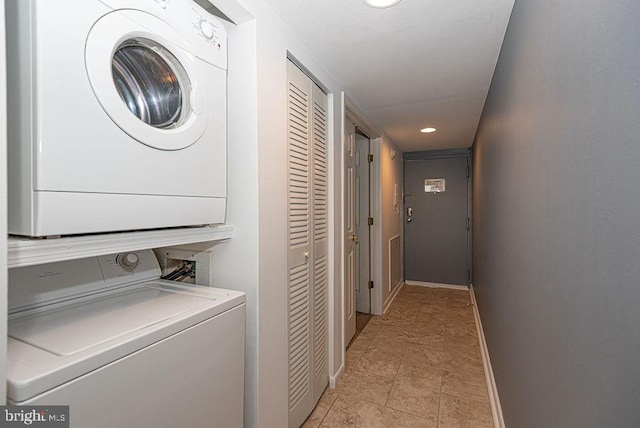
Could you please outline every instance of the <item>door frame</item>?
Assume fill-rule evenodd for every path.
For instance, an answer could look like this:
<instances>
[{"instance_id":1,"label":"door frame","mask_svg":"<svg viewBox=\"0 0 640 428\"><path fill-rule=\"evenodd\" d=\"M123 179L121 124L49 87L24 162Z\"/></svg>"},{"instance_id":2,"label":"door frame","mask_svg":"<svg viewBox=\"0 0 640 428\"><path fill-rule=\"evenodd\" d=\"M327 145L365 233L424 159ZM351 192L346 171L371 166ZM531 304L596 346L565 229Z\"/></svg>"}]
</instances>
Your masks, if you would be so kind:
<instances>
[{"instance_id":1,"label":"door frame","mask_svg":"<svg viewBox=\"0 0 640 428\"><path fill-rule=\"evenodd\" d=\"M368 160L371 150L371 138L365 135L360 128L356 128L356 171L366 172L366 197L363 201L363 193L361 187L363 173L359 183L356 179L356 212L360 215L356 215L356 224L360 221L363 233L356 232L358 238L356 242L356 251L358 255L358 269L356 277L356 282L360 287L362 293L363 282L361 278L366 277L367 283L372 280L371 241L372 226L368 225L368 218L372 217L371 200L371 187L372 165ZM367 311L363 313L372 314L372 292L366 284L367 296ZM361 149L366 148L366 153L358 149L358 136L362 137ZM364 266L362 254L366 252L366 269L363 269ZM356 287L356 311L358 311L358 305L359 299ZM363 239L366 234L366 246L362 245Z\"/></svg>"},{"instance_id":2,"label":"door frame","mask_svg":"<svg viewBox=\"0 0 640 428\"><path fill-rule=\"evenodd\" d=\"M467 216L469 220L469 227L467 237L467 263L468 269L467 286L471 286L471 279L473 275L472 256L472 236L473 232L472 209L472 181L473 175L472 148L465 149L453 149L413 152L408 152L403 154L403 161L418 160L431 160L442 159L463 158L467 159L468 170L467 191ZM403 236L405 235L406 223L406 211L404 197L403 198ZM403 263L403 269L406 269L406 263ZM406 279L406 272L403 272L403 275Z\"/></svg>"},{"instance_id":3,"label":"door frame","mask_svg":"<svg viewBox=\"0 0 640 428\"><path fill-rule=\"evenodd\" d=\"M374 286L371 295L371 315L382 315L384 309L382 299L382 239L381 216L382 209L381 204L381 158L382 132L370 122L347 95L343 93L345 113L345 126L347 122L354 124L365 134L370 138L370 150L374 157L371 167L370 189L371 193L371 214L375 221L371 229L371 263L373 267L371 273ZM342 254L343 274L346 275L346 253L343 242ZM345 208L343 206L341 232L345 237ZM342 201L345 197L346 187L346 177L342 179ZM343 301L346 305L346 293L349 291L345 289L346 280L343 276ZM346 322L346 308L343 306L343 317ZM341 163L344 172L345 166L344 154ZM347 326L343 325L343 330ZM343 140L343 148L345 143ZM342 134L344 135L344 128Z\"/></svg>"}]
</instances>

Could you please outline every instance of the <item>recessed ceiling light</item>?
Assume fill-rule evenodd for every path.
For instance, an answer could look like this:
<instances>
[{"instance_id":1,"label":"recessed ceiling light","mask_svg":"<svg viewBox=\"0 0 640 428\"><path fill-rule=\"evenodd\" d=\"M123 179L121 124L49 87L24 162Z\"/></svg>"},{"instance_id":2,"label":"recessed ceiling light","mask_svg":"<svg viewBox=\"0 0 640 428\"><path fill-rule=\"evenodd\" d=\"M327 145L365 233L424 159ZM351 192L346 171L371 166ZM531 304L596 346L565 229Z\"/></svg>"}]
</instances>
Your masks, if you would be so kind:
<instances>
[{"instance_id":1,"label":"recessed ceiling light","mask_svg":"<svg viewBox=\"0 0 640 428\"><path fill-rule=\"evenodd\" d=\"M363 2L367 5L371 7L378 8L387 8L392 6L400 2L400 0L363 0Z\"/></svg>"},{"instance_id":2,"label":"recessed ceiling light","mask_svg":"<svg viewBox=\"0 0 640 428\"><path fill-rule=\"evenodd\" d=\"M419 132L426 133L431 133L436 132L437 129L432 127L426 127L428 128L421 129L421 131Z\"/></svg>"}]
</instances>

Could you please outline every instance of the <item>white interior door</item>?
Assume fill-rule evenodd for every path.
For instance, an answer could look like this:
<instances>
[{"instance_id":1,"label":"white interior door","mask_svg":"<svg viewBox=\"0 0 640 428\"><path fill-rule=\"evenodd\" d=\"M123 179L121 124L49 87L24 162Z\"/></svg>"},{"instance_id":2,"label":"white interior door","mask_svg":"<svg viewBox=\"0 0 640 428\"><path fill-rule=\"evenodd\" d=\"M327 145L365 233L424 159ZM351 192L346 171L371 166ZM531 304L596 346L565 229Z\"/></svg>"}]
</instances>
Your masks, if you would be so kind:
<instances>
[{"instance_id":1,"label":"white interior door","mask_svg":"<svg viewBox=\"0 0 640 428\"><path fill-rule=\"evenodd\" d=\"M356 278L357 266L356 243L357 238L356 231L356 216L355 212L356 200L356 164L355 141L355 127L349 120L345 120L345 127L345 234L345 307L345 341L344 343L345 349L355 334L356 328Z\"/></svg>"},{"instance_id":2,"label":"white interior door","mask_svg":"<svg viewBox=\"0 0 640 428\"><path fill-rule=\"evenodd\" d=\"M369 160L369 139L356 133L356 233L357 237L356 244L357 263L356 280L356 312L371 313L371 291L369 288L369 282L371 278L370 271L370 228L368 221L370 214L370 190L369 183L370 179Z\"/></svg>"}]
</instances>

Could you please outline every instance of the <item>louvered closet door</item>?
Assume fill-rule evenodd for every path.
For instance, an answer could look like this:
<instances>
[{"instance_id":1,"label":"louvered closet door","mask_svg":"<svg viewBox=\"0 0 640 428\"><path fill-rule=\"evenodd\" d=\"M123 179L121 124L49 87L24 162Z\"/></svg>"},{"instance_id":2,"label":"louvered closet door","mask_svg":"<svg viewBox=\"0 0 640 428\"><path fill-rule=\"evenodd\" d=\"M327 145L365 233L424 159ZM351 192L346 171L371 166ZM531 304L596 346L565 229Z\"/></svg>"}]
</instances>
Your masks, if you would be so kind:
<instances>
[{"instance_id":1,"label":"louvered closet door","mask_svg":"<svg viewBox=\"0 0 640 428\"><path fill-rule=\"evenodd\" d=\"M289 244L288 259L289 279L288 283L289 325L289 427L299 427L311 412L328 381L328 309L327 210L327 98L317 86L292 63L288 63L288 171L289 177L288 188Z\"/></svg>"},{"instance_id":2,"label":"louvered closet door","mask_svg":"<svg viewBox=\"0 0 640 428\"><path fill-rule=\"evenodd\" d=\"M289 242L288 260L289 278L288 290L289 306L289 426L298 427L305 420L307 409L313 405L313 393L311 373L312 363L312 333L310 316L312 311L310 300L312 283L310 265L312 247L311 242L311 160L310 145L312 122L311 115L311 82L294 64L288 63L288 130L289 158L288 162L289 176L288 190Z\"/></svg>"}]
</instances>

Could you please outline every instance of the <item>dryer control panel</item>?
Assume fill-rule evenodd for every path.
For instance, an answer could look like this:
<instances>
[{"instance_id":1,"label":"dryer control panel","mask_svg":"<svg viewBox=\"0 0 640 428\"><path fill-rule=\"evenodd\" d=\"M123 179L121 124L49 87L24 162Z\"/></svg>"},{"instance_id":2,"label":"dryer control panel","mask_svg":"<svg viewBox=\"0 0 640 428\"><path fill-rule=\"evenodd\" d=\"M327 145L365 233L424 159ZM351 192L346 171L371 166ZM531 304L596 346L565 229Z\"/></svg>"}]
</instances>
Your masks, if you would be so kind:
<instances>
[{"instance_id":1,"label":"dryer control panel","mask_svg":"<svg viewBox=\"0 0 640 428\"><path fill-rule=\"evenodd\" d=\"M193 15L192 26L205 42L218 51L223 51L223 45L226 44L226 33L220 22L213 19L206 11L193 8Z\"/></svg>"},{"instance_id":2,"label":"dryer control panel","mask_svg":"<svg viewBox=\"0 0 640 428\"><path fill-rule=\"evenodd\" d=\"M191 53L201 59L211 64L226 70L227 64L227 54L226 31L221 21L191 0L98 0L114 10L123 9L137 10L154 15L168 24L180 34L180 38L189 45Z\"/></svg>"}]
</instances>

